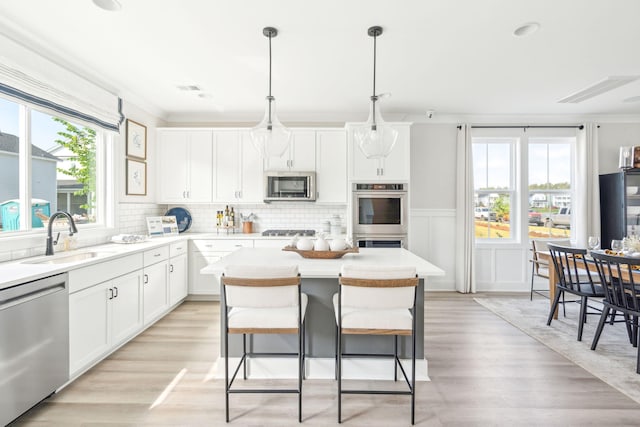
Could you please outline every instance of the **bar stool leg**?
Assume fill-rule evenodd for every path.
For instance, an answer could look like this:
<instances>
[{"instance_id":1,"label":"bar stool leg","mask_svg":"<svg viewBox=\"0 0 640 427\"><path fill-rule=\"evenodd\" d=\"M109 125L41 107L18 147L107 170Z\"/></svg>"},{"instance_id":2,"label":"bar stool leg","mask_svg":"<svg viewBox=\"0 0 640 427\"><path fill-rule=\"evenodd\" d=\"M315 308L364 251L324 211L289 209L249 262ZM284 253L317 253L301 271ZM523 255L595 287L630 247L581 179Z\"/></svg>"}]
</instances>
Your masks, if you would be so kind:
<instances>
[{"instance_id":1,"label":"bar stool leg","mask_svg":"<svg viewBox=\"0 0 640 427\"><path fill-rule=\"evenodd\" d=\"M342 356L342 336L341 329L342 328L338 327L337 350L337 370L338 392L338 423L341 423L341 412L342 384L341 380Z\"/></svg>"},{"instance_id":2,"label":"bar stool leg","mask_svg":"<svg viewBox=\"0 0 640 427\"><path fill-rule=\"evenodd\" d=\"M228 331L226 325L226 320L225 322L225 334L224 338L225 354L225 408L226 422L229 423L229 356L228 347L229 349L228 342Z\"/></svg>"},{"instance_id":3,"label":"bar stool leg","mask_svg":"<svg viewBox=\"0 0 640 427\"><path fill-rule=\"evenodd\" d=\"M247 365L246 348L246 334L243 334L243 357L244 355L243 364L243 376L244 380L247 380L247 370L246 363Z\"/></svg>"},{"instance_id":4,"label":"bar stool leg","mask_svg":"<svg viewBox=\"0 0 640 427\"><path fill-rule=\"evenodd\" d=\"M398 355L398 335L394 335L394 381L397 381Z\"/></svg>"}]
</instances>

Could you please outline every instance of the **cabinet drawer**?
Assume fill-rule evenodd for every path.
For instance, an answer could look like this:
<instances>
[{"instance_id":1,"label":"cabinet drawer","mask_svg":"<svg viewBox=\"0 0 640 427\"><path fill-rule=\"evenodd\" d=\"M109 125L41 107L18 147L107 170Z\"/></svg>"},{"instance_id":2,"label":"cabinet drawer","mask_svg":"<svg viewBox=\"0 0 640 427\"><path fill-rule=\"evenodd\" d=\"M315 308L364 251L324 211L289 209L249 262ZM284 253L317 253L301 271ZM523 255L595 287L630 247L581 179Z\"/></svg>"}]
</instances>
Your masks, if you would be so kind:
<instances>
[{"instance_id":1,"label":"cabinet drawer","mask_svg":"<svg viewBox=\"0 0 640 427\"><path fill-rule=\"evenodd\" d=\"M72 270L69 273L69 292L73 293L97 284L142 268L143 262L143 257L141 253L139 253L105 261L100 263Z\"/></svg>"},{"instance_id":2,"label":"cabinet drawer","mask_svg":"<svg viewBox=\"0 0 640 427\"><path fill-rule=\"evenodd\" d=\"M169 255L169 245L148 250L143 253L144 265L145 267L167 259L168 259Z\"/></svg>"},{"instance_id":3,"label":"cabinet drawer","mask_svg":"<svg viewBox=\"0 0 640 427\"><path fill-rule=\"evenodd\" d=\"M170 244L169 257L173 257L188 253L187 252L188 246L188 242L187 240L175 243Z\"/></svg>"},{"instance_id":4,"label":"cabinet drawer","mask_svg":"<svg viewBox=\"0 0 640 427\"><path fill-rule=\"evenodd\" d=\"M209 252L222 251L229 252L233 251L238 248L243 247L253 247L253 240L235 239L226 239L222 240L192 240L193 245L195 250L202 252Z\"/></svg>"}]
</instances>

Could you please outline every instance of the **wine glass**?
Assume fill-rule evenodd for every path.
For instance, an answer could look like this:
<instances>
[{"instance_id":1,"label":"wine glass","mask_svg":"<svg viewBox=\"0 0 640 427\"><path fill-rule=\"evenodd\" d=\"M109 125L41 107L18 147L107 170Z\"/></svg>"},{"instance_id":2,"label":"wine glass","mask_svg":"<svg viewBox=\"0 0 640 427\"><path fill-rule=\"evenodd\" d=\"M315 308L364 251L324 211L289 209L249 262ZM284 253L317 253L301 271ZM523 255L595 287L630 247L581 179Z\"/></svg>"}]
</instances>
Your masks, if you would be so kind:
<instances>
[{"instance_id":1,"label":"wine glass","mask_svg":"<svg viewBox=\"0 0 640 427\"><path fill-rule=\"evenodd\" d=\"M600 241L599 237L595 236L589 236L588 239L588 246L591 251L597 249L600 243Z\"/></svg>"},{"instance_id":2,"label":"wine glass","mask_svg":"<svg viewBox=\"0 0 640 427\"><path fill-rule=\"evenodd\" d=\"M623 244L622 240L614 239L611 242L611 250L617 253L619 253L621 252L623 248Z\"/></svg>"}]
</instances>

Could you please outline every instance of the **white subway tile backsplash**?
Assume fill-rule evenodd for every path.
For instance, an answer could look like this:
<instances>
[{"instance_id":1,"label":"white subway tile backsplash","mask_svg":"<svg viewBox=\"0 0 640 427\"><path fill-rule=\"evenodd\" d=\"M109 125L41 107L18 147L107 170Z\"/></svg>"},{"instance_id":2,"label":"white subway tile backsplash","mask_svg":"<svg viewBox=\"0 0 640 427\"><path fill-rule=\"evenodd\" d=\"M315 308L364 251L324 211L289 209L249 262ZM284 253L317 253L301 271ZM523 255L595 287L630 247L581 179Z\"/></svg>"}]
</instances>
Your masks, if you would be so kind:
<instances>
[{"instance_id":1,"label":"white subway tile backsplash","mask_svg":"<svg viewBox=\"0 0 640 427\"><path fill-rule=\"evenodd\" d=\"M345 222L347 205L339 205L333 206L302 203L275 203L273 204L247 205L237 205L229 204L229 207L233 206L238 219L241 213L246 216L252 213L256 216L253 227L253 232L261 232L268 229L312 229L322 231L322 222L328 220L334 215L340 215L344 226ZM216 211L225 209L225 205L188 205L182 207L186 208L191 214L193 221L191 230L195 232L211 232L216 230ZM175 207L171 205L166 208Z\"/></svg>"}]
</instances>

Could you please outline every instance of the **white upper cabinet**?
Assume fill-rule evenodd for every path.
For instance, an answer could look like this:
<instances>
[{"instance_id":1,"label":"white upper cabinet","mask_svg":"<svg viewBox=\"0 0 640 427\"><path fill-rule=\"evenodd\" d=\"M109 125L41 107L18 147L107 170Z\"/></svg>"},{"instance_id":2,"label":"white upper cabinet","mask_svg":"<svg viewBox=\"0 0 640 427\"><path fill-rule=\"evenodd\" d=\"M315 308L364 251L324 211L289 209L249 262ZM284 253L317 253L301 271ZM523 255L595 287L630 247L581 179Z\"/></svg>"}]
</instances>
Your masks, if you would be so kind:
<instances>
[{"instance_id":1,"label":"white upper cabinet","mask_svg":"<svg viewBox=\"0 0 640 427\"><path fill-rule=\"evenodd\" d=\"M312 171L316 170L316 134L315 130L301 129L292 129L292 138L291 143L287 151L280 157L269 157L266 161L266 170L276 170L280 171L284 170L299 171Z\"/></svg>"},{"instance_id":2,"label":"white upper cabinet","mask_svg":"<svg viewBox=\"0 0 640 427\"><path fill-rule=\"evenodd\" d=\"M362 152L359 147L353 132L353 125L347 125L347 131L349 154L349 180L354 181L401 181L405 182L409 181L410 175L410 123L390 123L399 133L397 141L391 153L385 159L367 159Z\"/></svg>"},{"instance_id":3,"label":"white upper cabinet","mask_svg":"<svg viewBox=\"0 0 640 427\"><path fill-rule=\"evenodd\" d=\"M215 130L214 135L215 144L214 163L215 176L214 181L214 201L226 203L261 203L263 199L263 162L258 152L253 146L250 136L249 131L231 130Z\"/></svg>"},{"instance_id":4,"label":"white upper cabinet","mask_svg":"<svg viewBox=\"0 0 640 427\"><path fill-rule=\"evenodd\" d=\"M158 129L158 155L159 161L158 184L158 203L210 203L212 199L212 183L213 173L211 168L213 148L212 132L207 130L180 130Z\"/></svg>"},{"instance_id":5,"label":"white upper cabinet","mask_svg":"<svg viewBox=\"0 0 640 427\"><path fill-rule=\"evenodd\" d=\"M347 143L346 132L343 130L318 130L316 133L316 173L317 203L327 203L346 204L348 191L347 174Z\"/></svg>"}]
</instances>

